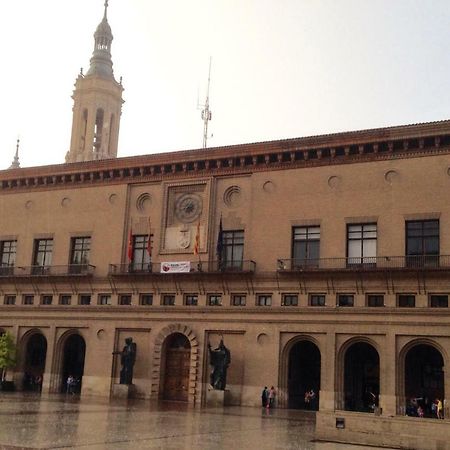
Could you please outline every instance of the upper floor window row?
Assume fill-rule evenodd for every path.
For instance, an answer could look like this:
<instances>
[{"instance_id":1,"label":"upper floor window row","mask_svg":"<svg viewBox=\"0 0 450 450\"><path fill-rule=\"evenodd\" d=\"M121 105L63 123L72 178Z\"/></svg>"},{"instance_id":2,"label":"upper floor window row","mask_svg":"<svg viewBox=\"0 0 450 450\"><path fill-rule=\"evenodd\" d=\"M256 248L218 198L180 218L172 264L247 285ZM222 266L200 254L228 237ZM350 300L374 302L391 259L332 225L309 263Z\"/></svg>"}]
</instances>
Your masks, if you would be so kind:
<instances>
[{"instance_id":1,"label":"upper floor window row","mask_svg":"<svg viewBox=\"0 0 450 450\"><path fill-rule=\"evenodd\" d=\"M54 243L52 238L34 239L33 246L32 265L36 271L51 267L53 255ZM72 268L80 267L89 264L91 244L91 237L86 236L82 237L75 237L71 239L70 256L70 264ZM0 242L0 269L3 272L13 268L16 262L17 240L5 240Z\"/></svg>"},{"instance_id":2,"label":"upper floor window row","mask_svg":"<svg viewBox=\"0 0 450 450\"><path fill-rule=\"evenodd\" d=\"M439 255L439 220L425 220L405 221L405 254L408 265L423 265L427 263L436 263ZM357 224L348 224L346 230L346 251L347 265L368 264L375 264L377 255L377 223L359 223ZM320 251L320 226L302 226L293 228L292 241L292 257L294 266L300 266L319 267Z\"/></svg>"}]
</instances>

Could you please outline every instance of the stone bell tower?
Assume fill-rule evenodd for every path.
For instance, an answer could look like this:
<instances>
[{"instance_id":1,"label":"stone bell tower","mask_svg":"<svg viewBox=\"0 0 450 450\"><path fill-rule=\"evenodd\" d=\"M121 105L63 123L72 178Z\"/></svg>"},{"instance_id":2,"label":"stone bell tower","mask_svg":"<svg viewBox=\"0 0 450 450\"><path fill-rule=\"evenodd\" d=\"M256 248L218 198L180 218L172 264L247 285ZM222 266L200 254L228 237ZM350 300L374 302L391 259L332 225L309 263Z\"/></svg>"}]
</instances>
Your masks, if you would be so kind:
<instances>
[{"instance_id":1,"label":"stone bell tower","mask_svg":"<svg viewBox=\"0 0 450 450\"><path fill-rule=\"evenodd\" d=\"M122 96L123 88L121 83L115 80L112 66L111 47L113 37L107 17L108 0L106 0L103 19L98 26L94 34L95 42L94 49L90 62L90 67L85 76L81 71L76 80L72 98L74 99L72 129L70 149L66 155L66 163L116 158L117 154L120 120L123 101Z\"/></svg>"}]
</instances>

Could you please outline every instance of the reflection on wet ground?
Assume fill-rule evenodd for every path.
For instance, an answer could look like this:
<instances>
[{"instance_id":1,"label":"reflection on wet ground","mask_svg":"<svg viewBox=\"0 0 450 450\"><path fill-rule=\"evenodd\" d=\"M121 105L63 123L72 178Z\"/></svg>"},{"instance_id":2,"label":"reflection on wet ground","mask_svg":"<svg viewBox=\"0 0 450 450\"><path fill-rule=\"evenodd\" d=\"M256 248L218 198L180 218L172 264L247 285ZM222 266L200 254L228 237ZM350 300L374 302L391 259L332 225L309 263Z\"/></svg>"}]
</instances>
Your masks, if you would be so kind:
<instances>
[{"instance_id":1,"label":"reflection on wet ground","mask_svg":"<svg viewBox=\"0 0 450 450\"><path fill-rule=\"evenodd\" d=\"M182 403L157 403L145 401L120 402L103 399L81 399L71 396L57 395L40 397L34 394L0 393L0 448L5 450L64 449L71 448L91 450L152 449L202 450L243 449L260 450L271 449L322 450L359 450L367 447L314 442L314 413L288 410L270 410L240 407L214 408L194 408Z\"/></svg>"}]
</instances>

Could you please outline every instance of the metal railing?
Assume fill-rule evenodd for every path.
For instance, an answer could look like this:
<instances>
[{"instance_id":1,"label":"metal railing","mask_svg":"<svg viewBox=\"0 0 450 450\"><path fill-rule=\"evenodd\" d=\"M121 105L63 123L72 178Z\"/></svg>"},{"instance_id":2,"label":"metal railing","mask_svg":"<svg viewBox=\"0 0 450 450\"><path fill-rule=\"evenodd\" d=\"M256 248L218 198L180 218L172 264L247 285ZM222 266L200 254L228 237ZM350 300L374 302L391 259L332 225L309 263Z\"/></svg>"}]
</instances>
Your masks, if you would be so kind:
<instances>
[{"instance_id":1,"label":"metal railing","mask_svg":"<svg viewBox=\"0 0 450 450\"><path fill-rule=\"evenodd\" d=\"M88 264L70 264L72 265L56 266L43 266L37 265L22 267L24 266L6 266L4 265L0 266L0 277L12 277L10 276L19 277L34 276L38 277L43 276L87 276L93 274L95 266Z\"/></svg>"},{"instance_id":2,"label":"metal railing","mask_svg":"<svg viewBox=\"0 0 450 450\"><path fill-rule=\"evenodd\" d=\"M253 273L256 268L256 263L251 260L237 260L235 261L191 261L189 272L184 272L185 273ZM109 264L109 275L141 275L167 273L171 274L183 272L174 272L169 271L165 272L161 270L161 262L143 263Z\"/></svg>"},{"instance_id":3,"label":"metal railing","mask_svg":"<svg viewBox=\"0 0 450 450\"><path fill-rule=\"evenodd\" d=\"M423 256L389 256L367 257L334 258L296 259L277 259L277 272L292 271L313 271L336 270L355 271L388 270L412 269L417 270L450 269L450 255L427 255Z\"/></svg>"}]
</instances>

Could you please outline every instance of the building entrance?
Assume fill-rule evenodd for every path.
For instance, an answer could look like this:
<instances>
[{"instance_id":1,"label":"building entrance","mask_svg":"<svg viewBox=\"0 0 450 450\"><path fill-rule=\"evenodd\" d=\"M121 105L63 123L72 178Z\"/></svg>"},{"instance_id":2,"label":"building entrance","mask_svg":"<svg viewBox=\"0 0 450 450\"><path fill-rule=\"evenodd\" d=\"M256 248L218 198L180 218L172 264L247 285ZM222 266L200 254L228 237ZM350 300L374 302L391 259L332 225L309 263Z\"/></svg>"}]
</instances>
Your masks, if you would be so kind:
<instances>
[{"instance_id":1,"label":"building entrance","mask_svg":"<svg viewBox=\"0 0 450 450\"><path fill-rule=\"evenodd\" d=\"M374 347L368 343L360 342L352 345L348 348L345 354L344 373L344 386L345 410L364 412L374 412L376 406L378 406L379 390L379 357L378 353Z\"/></svg>"},{"instance_id":2,"label":"building entrance","mask_svg":"<svg viewBox=\"0 0 450 450\"><path fill-rule=\"evenodd\" d=\"M412 411L407 411L408 415L416 415L417 411L417 406L421 406L425 416L436 416L431 407L433 402L437 399L443 400L445 398L444 379L444 363L442 355L435 347L425 344L420 344L411 348L406 355L405 362L405 394L407 402L406 407L408 410L413 405Z\"/></svg>"},{"instance_id":3,"label":"building entrance","mask_svg":"<svg viewBox=\"0 0 450 450\"><path fill-rule=\"evenodd\" d=\"M36 333L28 338L26 346L24 369L23 389L27 391L40 391L42 387L42 383L45 367L47 348L47 342L45 337L41 333Z\"/></svg>"},{"instance_id":4,"label":"building entrance","mask_svg":"<svg viewBox=\"0 0 450 450\"><path fill-rule=\"evenodd\" d=\"M82 380L84 370L84 366L86 346L84 339L79 334L73 334L69 336L64 344L63 351L63 366L62 375L61 392L66 392L75 394L81 392Z\"/></svg>"},{"instance_id":5,"label":"building entrance","mask_svg":"<svg viewBox=\"0 0 450 450\"><path fill-rule=\"evenodd\" d=\"M309 341L300 341L293 346L289 354L288 383L288 408L318 410L319 403L319 399L321 367L321 355L317 346L313 343Z\"/></svg>"},{"instance_id":6,"label":"building entrance","mask_svg":"<svg viewBox=\"0 0 450 450\"><path fill-rule=\"evenodd\" d=\"M163 398L166 400L187 401L188 397L189 378L191 349L190 342L183 334L175 333L168 337L166 343L164 382Z\"/></svg>"}]
</instances>

